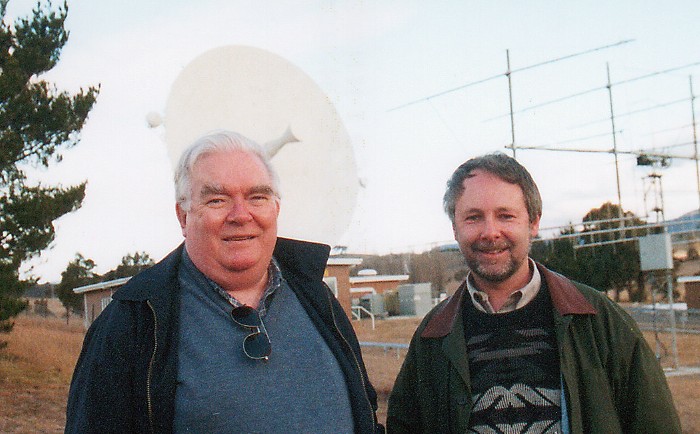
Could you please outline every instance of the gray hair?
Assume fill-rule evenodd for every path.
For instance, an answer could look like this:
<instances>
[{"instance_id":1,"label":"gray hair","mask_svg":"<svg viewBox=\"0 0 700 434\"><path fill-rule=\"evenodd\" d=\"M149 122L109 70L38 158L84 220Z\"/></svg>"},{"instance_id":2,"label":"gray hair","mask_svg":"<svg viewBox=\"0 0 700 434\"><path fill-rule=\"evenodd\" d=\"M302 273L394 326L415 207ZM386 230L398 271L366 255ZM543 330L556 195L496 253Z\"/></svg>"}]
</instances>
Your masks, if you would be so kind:
<instances>
[{"instance_id":1,"label":"gray hair","mask_svg":"<svg viewBox=\"0 0 700 434\"><path fill-rule=\"evenodd\" d=\"M224 130L218 130L201 137L191 144L182 154L175 169L174 177L176 201L184 211L189 211L191 199L191 176L194 165L202 157L214 153L232 151L244 151L258 157L264 165L272 181L273 192L279 199L279 178L264 149L256 142L238 133Z\"/></svg>"},{"instance_id":2,"label":"gray hair","mask_svg":"<svg viewBox=\"0 0 700 434\"><path fill-rule=\"evenodd\" d=\"M447 183L447 188L443 198L443 206L451 221L454 224L456 202L464 191L463 181L472 176L475 170L481 170L492 174L506 182L518 185L523 193L530 223L534 222L536 218L541 217L542 211L542 200L538 188L529 172L513 158L499 152L485 155L468 160L457 168Z\"/></svg>"}]
</instances>

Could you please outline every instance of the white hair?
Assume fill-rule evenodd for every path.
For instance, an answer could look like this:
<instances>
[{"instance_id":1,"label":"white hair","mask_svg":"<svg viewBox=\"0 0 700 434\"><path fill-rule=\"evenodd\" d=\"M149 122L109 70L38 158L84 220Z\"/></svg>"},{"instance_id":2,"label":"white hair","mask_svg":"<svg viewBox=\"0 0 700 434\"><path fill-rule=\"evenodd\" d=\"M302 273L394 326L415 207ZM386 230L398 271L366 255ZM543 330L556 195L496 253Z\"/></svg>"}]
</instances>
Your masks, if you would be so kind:
<instances>
[{"instance_id":1,"label":"white hair","mask_svg":"<svg viewBox=\"0 0 700 434\"><path fill-rule=\"evenodd\" d=\"M213 153L231 151L242 151L250 153L258 157L264 165L272 181L273 192L279 199L279 179L277 174L270 162L268 156L262 147L254 141L238 133L224 130L220 130L209 133L193 142L182 154L175 169L174 178L176 202L184 211L188 211L191 203L191 175L194 165L202 157Z\"/></svg>"}]
</instances>

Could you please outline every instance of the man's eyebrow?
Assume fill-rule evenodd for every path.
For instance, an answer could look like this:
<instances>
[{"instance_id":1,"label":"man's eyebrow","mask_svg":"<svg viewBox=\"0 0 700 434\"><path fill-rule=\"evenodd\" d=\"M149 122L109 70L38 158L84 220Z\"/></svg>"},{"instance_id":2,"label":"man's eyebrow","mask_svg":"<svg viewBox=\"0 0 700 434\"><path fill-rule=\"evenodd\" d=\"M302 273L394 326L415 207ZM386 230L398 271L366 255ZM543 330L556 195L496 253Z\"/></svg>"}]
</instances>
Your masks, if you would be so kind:
<instances>
[{"instance_id":1,"label":"man's eyebrow","mask_svg":"<svg viewBox=\"0 0 700 434\"><path fill-rule=\"evenodd\" d=\"M200 191L201 196L223 195L227 194L226 190L223 186L216 184L204 184ZM274 196L276 194L273 188L268 185L263 184L261 185L257 185L252 187L248 190L247 194L262 194Z\"/></svg>"},{"instance_id":2,"label":"man's eyebrow","mask_svg":"<svg viewBox=\"0 0 700 434\"><path fill-rule=\"evenodd\" d=\"M200 190L200 194L203 196L210 196L214 195L225 194L225 192L222 186L218 185L210 184L204 184Z\"/></svg>"},{"instance_id":3,"label":"man's eyebrow","mask_svg":"<svg viewBox=\"0 0 700 434\"><path fill-rule=\"evenodd\" d=\"M272 187L268 185L259 185L253 187L249 190L249 194L262 194L274 196L276 194L275 193Z\"/></svg>"}]
</instances>

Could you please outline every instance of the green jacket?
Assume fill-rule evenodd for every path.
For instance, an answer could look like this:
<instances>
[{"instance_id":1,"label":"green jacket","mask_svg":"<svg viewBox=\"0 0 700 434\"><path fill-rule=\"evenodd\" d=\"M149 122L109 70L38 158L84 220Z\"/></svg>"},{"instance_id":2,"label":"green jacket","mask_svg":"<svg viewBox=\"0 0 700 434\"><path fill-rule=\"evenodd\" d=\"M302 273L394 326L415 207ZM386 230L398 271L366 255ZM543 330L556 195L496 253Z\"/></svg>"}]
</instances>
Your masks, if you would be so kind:
<instances>
[{"instance_id":1,"label":"green jacket","mask_svg":"<svg viewBox=\"0 0 700 434\"><path fill-rule=\"evenodd\" d=\"M538 268L548 289L555 309L554 316L570 433L681 433L681 427L663 371L634 321L626 312L602 293L551 271L538 264ZM389 433L417 432L462 433L467 432L472 403L470 385L470 376L461 309L464 297L470 297L464 283L455 294L432 310L418 327L389 399L387 429Z\"/></svg>"}]
</instances>

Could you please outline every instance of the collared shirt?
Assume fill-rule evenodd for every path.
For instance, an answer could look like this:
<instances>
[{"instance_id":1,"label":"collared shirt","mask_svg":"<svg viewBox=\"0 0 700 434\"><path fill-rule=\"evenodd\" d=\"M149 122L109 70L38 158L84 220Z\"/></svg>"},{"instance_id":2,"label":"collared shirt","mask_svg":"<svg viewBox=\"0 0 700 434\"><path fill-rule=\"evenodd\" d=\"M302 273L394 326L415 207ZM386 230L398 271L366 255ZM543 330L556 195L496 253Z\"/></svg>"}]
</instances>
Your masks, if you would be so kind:
<instances>
[{"instance_id":1,"label":"collared shirt","mask_svg":"<svg viewBox=\"0 0 700 434\"><path fill-rule=\"evenodd\" d=\"M532 277L528 283L523 287L513 292L508 298L502 307L497 311L494 310L489 300L488 294L476 288L470 272L467 278L467 287L473 303L476 308L481 311L487 313L505 313L513 311L522 307L529 303L536 296L540 289L541 283L541 277L539 272L532 259L528 258L529 266L532 271L533 269Z\"/></svg>"},{"instance_id":2,"label":"collared shirt","mask_svg":"<svg viewBox=\"0 0 700 434\"><path fill-rule=\"evenodd\" d=\"M268 268L268 281L259 303L258 310L260 317L264 317L268 308L271 297L277 289L281 286L283 279L280 268L274 257L273 257ZM244 304L239 301L207 276L202 274L204 277L210 284L212 288L230 304L234 307L238 307ZM191 262L191 260L185 248L183 249L183 260Z\"/></svg>"},{"instance_id":3,"label":"collared shirt","mask_svg":"<svg viewBox=\"0 0 700 434\"><path fill-rule=\"evenodd\" d=\"M265 316L269 304L268 300L280 286L282 282L282 275L279 266L273 257L268 268L268 280L266 288L261 297L259 305L257 309L261 317ZM239 307L243 304L214 282L207 278L214 288L220 295L234 307Z\"/></svg>"}]
</instances>

